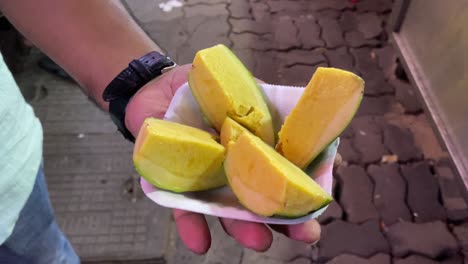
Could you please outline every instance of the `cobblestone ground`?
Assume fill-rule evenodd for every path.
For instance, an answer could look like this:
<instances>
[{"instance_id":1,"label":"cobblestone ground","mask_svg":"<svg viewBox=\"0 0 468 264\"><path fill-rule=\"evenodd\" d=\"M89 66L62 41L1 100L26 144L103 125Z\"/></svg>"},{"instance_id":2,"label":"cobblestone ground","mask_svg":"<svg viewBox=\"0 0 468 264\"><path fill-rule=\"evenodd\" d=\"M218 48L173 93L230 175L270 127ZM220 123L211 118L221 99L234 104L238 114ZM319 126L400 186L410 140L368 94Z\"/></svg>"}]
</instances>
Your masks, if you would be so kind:
<instances>
[{"instance_id":1,"label":"cobblestone ground","mask_svg":"<svg viewBox=\"0 0 468 264\"><path fill-rule=\"evenodd\" d=\"M336 171L335 202L320 220L323 225L322 241L316 246L300 245L279 237L271 250L264 254L257 254L240 248L228 240L217 246L222 252L213 251L205 257L196 257L190 253L176 254L177 263L306 263L317 262L340 263L462 263L468 260L467 248L468 208L447 164L447 155L439 146L413 88L402 73L397 75L397 59L386 29L392 6L391 0L359 0L354 2L343 0L298 0L187 0L182 7L166 12L162 10L167 1L126 1L129 9L144 28L179 64L191 62L196 51L222 42L233 49L255 76L269 83L291 85L306 85L317 66L331 66L350 70L361 75L366 81L365 97L357 116L343 135L339 151L343 161ZM178 252L186 252L178 243Z\"/></svg>"},{"instance_id":2,"label":"cobblestone ground","mask_svg":"<svg viewBox=\"0 0 468 264\"><path fill-rule=\"evenodd\" d=\"M336 167L334 196L336 200L320 218L323 228L321 241L313 246L301 244L276 235L272 248L264 253L256 253L242 248L233 240L225 235L216 219L209 218L213 238L212 249L204 256L197 256L185 249L174 230L174 225L167 209L155 206L142 196L135 182L136 177L130 161L131 146L120 139L107 115L96 109L74 85L54 78L34 69L16 76L22 88L33 85L38 88L33 105L44 125L46 174L53 203L61 226L83 258L101 263L288 263L298 264L313 263L394 263L398 264L425 263L468 263L468 206L462 198L460 189L449 166L448 156L439 145L413 88L397 68L397 61L386 28L392 5L390 0L305 0L188 0L169 11L168 0L126 1L127 6L139 23L179 64L190 63L196 51L222 42L233 49L255 76L269 83L305 86L317 66L333 66L357 72L366 80L365 98L355 119L342 136L339 151L343 161Z\"/></svg>"}]
</instances>

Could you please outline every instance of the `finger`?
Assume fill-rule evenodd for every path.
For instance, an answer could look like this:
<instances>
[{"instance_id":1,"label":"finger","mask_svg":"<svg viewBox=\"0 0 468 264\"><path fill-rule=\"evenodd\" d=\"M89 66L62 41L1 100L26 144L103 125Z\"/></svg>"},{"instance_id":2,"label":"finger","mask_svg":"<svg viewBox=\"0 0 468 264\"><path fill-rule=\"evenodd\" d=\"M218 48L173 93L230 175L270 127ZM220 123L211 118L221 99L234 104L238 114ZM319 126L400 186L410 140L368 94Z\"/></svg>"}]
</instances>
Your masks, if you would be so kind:
<instances>
[{"instance_id":1,"label":"finger","mask_svg":"<svg viewBox=\"0 0 468 264\"><path fill-rule=\"evenodd\" d=\"M319 241L321 232L321 228L319 223L315 220L312 220L301 224L293 225L269 225L272 229L285 235L292 239L304 242L309 244L313 244Z\"/></svg>"},{"instance_id":2,"label":"finger","mask_svg":"<svg viewBox=\"0 0 468 264\"><path fill-rule=\"evenodd\" d=\"M187 248L195 253L199 254L203 254L207 252L210 247L211 243L211 238L208 226L206 221L203 215L196 213L175 209L174 208L173 212L176 225L179 235L181 239Z\"/></svg>"},{"instance_id":3,"label":"finger","mask_svg":"<svg viewBox=\"0 0 468 264\"><path fill-rule=\"evenodd\" d=\"M174 70L168 73L172 73L170 84L173 93L175 93L177 89L181 87L182 85L188 81L188 78L189 72L192 66L191 64L184 64L186 65L177 66L177 70L175 72Z\"/></svg>"},{"instance_id":4,"label":"finger","mask_svg":"<svg viewBox=\"0 0 468 264\"><path fill-rule=\"evenodd\" d=\"M265 251L271 246L273 237L271 232L268 227L263 224L232 219L220 218L221 225L227 234L228 234L245 247L258 251Z\"/></svg>"}]
</instances>

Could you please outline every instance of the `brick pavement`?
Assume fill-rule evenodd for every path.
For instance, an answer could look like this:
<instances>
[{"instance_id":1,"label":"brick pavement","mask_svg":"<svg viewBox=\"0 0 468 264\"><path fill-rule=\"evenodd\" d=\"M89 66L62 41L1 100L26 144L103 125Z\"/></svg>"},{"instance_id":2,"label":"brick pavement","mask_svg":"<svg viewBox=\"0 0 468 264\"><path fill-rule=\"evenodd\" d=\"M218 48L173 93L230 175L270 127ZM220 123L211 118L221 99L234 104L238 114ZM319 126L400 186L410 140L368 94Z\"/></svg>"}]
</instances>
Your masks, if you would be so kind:
<instances>
[{"instance_id":1,"label":"brick pavement","mask_svg":"<svg viewBox=\"0 0 468 264\"><path fill-rule=\"evenodd\" d=\"M168 13L155 15L148 10L157 9L157 3L148 0L144 6L127 0L127 5L147 32L180 63L190 63L197 49L220 43L230 46L257 78L273 83L292 85L306 85L316 67L324 65L343 68L360 74L366 81L365 97L358 115L344 134L340 150L343 160L336 172L337 183L335 190L336 201L320 220L324 227L322 240L317 246L285 253L288 257L278 258L276 248L264 254L255 254L244 250L241 262L284 263L293 261L318 262L343 263L414 263L433 262L462 263L461 253L466 252L466 239L459 239L461 233L465 234L468 208L448 166L438 165L448 156L440 147L430 127L414 89L408 81L395 75L397 64L395 52L391 45L386 28L392 6L392 0L358 0L356 4L345 0L310 1L304 0L186 0L183 7ZM166 24L174 24L184 37L182 42L171 41L167 31L157 31ZM278 248L290 248L288 240L280 240L282 244ZM209 255L199 262L210 263Z\"/></svg>"},{"instance_id":2,"label":"brick pavement","mask_svg":"<svg viewBox=\"0 0 468 264\"><path fill-rule=\"evenodd\" d=\"M196 51L220 43L229 45L256 77L272 83L305 86L317 66L333 66L353 71L363 76L367 83L365 97L357 116L343 135L339 151L343 160L336 171L335 202L320 219L323 226L322 241L313 246L296 243L276 234L273 248L263 254L244 249L225 235L216 219L208 218L213 230L213 249L204 256L196 256L185 249L175 233L167 210L153 206L139 196L137 190L128 195L133 172L125 157L130 150L113 131L113 126L105 116L87 103L75 86L48 77L42 81L49 92L45 99L34 104L45 125L46 137L45 142L46 164L52 197L61 224L83 256L100 260L139 259L141 263L398 263L468 263L468 207L447 163L447 153L441 149L412 87L405 79L395 74L397 66L395 52L389 42L386 28L392 5L391 0L359 0L355 2L344 0L185 0L182 6L165 13L159 6L168 0L126 1L126 5L144 29L180 64L191 62ZM149 211L142 225L137 225L140 217L133 208L144 208ZM129 236L113 235L112 229L129 228ZM28 84L27 77L19 80ZM73 104L68 106L60 100Z\"/></svg>"}]
</instances>

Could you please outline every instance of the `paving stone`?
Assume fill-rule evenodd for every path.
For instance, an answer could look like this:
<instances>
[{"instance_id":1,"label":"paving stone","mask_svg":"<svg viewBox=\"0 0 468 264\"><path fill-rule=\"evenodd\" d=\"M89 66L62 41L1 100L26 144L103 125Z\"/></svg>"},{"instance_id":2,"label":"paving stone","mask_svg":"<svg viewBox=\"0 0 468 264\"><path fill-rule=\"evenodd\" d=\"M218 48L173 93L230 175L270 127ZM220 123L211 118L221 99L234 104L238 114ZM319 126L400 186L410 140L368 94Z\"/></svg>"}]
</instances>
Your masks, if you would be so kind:
<instances>
[{"instance_id":1,"label":"paving stone","mask_svg":"<svg viewBox=\"0 0 468 264\"><path fill-rule=\"evenodd\" d=\"M463 185L460 184L459 180L456 179L454 174L452 170L449 166L437 166L436 171L440 188L443 204L446 209L447 213L447 217L452 221L462 221L468 218L468 205L463 195Z\"/></svg>"},{"instance_id":2,"label":"paving stone","mask_svg":"<svg viewBox=\"0 0 468 264\"><path fill-rule=\"evenodd\" d=\"M321 17L323 18L319 18L318 22L321 27L322 31L322 38L324 39L327 48L335 48L340 46L344 46L345 44L342 31L336 19L331 18L327 17Z\"/></svg>"},{"instance_id":3,"label":"paving stone","mask_svg":"<svg viewBox=\"0 0 468 264\"><path fill-rule=\"evenodd\" d=\"M440 221L436 221L421 224L408 222L404 222L396 223L388 229L387 236L390 242L392 249L392 254L397 257L404 257L410 254L416 254L432 258L446 257L455 255L459 247L455 238L449 231L444 223Z\"/></svg>"},{"instance_id":4,"label":"paving stone","mask_svg":"<svg viewBox=\"0 0 468 264\"><path fill-rule=\"evenodd\" d=\"M48 90L48 96L31 104L40 118L44 129L44 168L50 197L59 225L70 240L78 254L84 259L109 259L118 260L162 258L169 234L170 210L158 206L144 196L138 184L138 178L131 161L132 146L116 133L103 131L95 128L112 127L112 121L105 117L105 113L97 109L80 90L78 86L49 77L44 83ZM80 126L89 121L93 124L87 129ZM83 116L72 114L82 112Z\"/></svg>"},{"instance_id":5,"label":"paving stone","mask_svg":"<svg viewBox=\"0 0 468 264\"><path fill-rule=\"evenodd\" d=\"M395 102L394 97L392 96L367 97L365 96L362 101L359 109L357 113L357 116L365 116L369 115L378 116L382 116L387 113L390 112L392 106Z\"/></svg>"},{"instance_id":6,"label":"paving stone","mask_svg":"<svg viewBox=\"0 0 468 264\"><path fill-rule=\"evenodd\" d=\"M439 263L444 264L461 264L466 263L466 260L468 260L468 257L467 257L464 262L464 256L459 254L453 256L443 259L439 260Z\"/></svg>"},{"instance_id":7,"label":"paving stone","mask_svg":"<svg viewBox=\"0 0 468 264\"><path fill-rule=\"evenodd\" d=\"M257 21L267 20L270 16L269 7L266 3L262 2L250 2L251 7L251 11L253 18Z\"/></svg>"},{"instance_id":8,"label":"paving stone","mask_svg":"<svg viewBox=\"0 0 468 264\"><path fill-rule=\"evenodd\" d=\"M326 261L332 259L337 256L343 254L350 254L364 258L368 258L378 253L389 253L390 249L387 241L380 232L378 222L374 220L366 222L360 225L354 224L338 220L327 225L323 226L321 238L319 242L319 261Z\"/></svg>"},{"instance_id":9,"label":"paving stone","mask_svg":"<svg viewBox=\"0 0 468 264\"><path fill-rule=\"evenodd\" d=\"M313 12L313 16L317 19L319 19L325 17L326 17L338 20L342 13L341 11L332 9L325 9L315 12Z\"/></svg>"},{"instance_id":10,"label":"paving stone","mask_svg":"<svg viewBox=\"0 0 468 264\"><path fill-rule=\"evenodd\" d=\"M343 215L343 211L341 207L337 201L336 200L331 203L323 214L319 216L318 220L321 224L325 224L330 222L333 220L337 219L341 219Z\"/></svg>"},{"instance_id":11,"label":"paving stone","mask_svg":"<svg viewBox=\"0 0 468 264\"><path fill-rule=\"evenodd\" d=\"M241 49L233 48L232 50L235 55L237 56L250 72L253 72L255 68L255 63L256 63L254 55L254 51L253 51L250 49Z\"/></svg>"},{"instance_id":12,"label":"paving stone","mask_svg":"<svg viewBox=\"0 0 468 264\"><path fill-rule=\"evenodd\" d=\"M310 49L324 46L324 41L320 37L320 27L311 15L301 16L294 21L298 29L298 34L297 38L302 44L302 48L306 49Z\"/></svg>"},{"instance_id":13,"label":"paving stone","mask_svg":"<svg viewBox=\"0 0 468 264\"><path fill-rule=\"evenodd\" d=\"M189 5L198 5L203 6L204 3L204 5L213 4L222 4L222 3L226 4L232 1L230 0L186 0L188 6Z\"/></svg>"},{"instance_id":14,"label":"paving stone","mask_svg":"<svg viewBox=\"0 0 468 264\"><path fill-rule=\"evenodd\" d=\"M278 0L269 0L267 1L266 1L268 6L270 7L270 12L273 13L294 13L305 10L306 6L305 5L306 1L300 1L282 0L276 1Z\"/></svg>"},{"instance_id":15,"label":"paving stone","mask_svg":"<svg viewBox=\"0 0 468 264\"><path fill-rule=\"evenodd\" d=\"M261 253L248 249L244 249L243 257L241 263L245 264L256 263L263 263L267 264L272 263L286 263L294 259L299 258L310 258L312 250L311 251L311 246L304 243L292 240L277 232L273 232L273 242L270 248L265 252ZM296 263L303 263L303 260Z\"/></svg>"},{"instance_id":16,"label":"paving stone","mask_svg":"<svg viewBox=\"0 0 468 264\"><path fill-rule=\"evenodd\" d=\"M186 29L186 21L182 16L181 18L175 19L168 21L154 21L146 23L141 24L142 28L147 32L152 39L157 39L158 44L172 59L176 60L178 64L182 64L183 62L177 60L177 49L181 43L184 43L188 40L189 36ZM135 1L131 1L129 2L136 3Z\"/></svg>"},{"instance_id":17,"label":"paving stone","mask_svg":"<svg viewBox=\"0 0 468 264\"><path fill-rule=\"evenodd\" d=\"M468 223L466 223L463 225L456 226L453 228L453 232L457 239L460 246L462 252L465 258L465 263L468 263Z\"/></svg>"},{"instance_id":18,"label":"paving stone","mask_svg":"<svg viewBox=\"0 0 468 264\"><path fill-rule=\"evenodd\" d=\"M341 192L339 196L339 202L342 206L349 222L360 223L370 219L378 219L378 213L372 202L373 184L363 168L355 165L347 167L340 166L337 171L337 175L341 183Z\"/></svg>"},{"instance_id":19,"label":"paving stone","mask_svg":"<svg viewBox=\"0 0 468 264\"><path fill-rule=\"evenodd\" d=\"M344 38L347 44L351 47L355 48L359 48L365 46L374 46L380 43L379 42L379 41L375 39L366 39L363 33L362 33L358 31L350 31L344 33Z\"/></svg>"},{"instance_id":20,"label":"paving stone","mask_svg":"<svg viewBox=\"0 0 468 264\"><path fill-rule=\"evenodd\" d=\"M392 8L392 0L358 0L356 4L356 8L358 12L380 12L378 13L386 12L390 11Z\"/></svg>"},{"instance_id":21,"label":"paving stone","mask_svg":"<svg viewBox=\"0 0 468 264\"><path fill-rule=\"evenodd\" d=\"M279 69L279 84L285 85L296 86L306 86L310 80L313 74L318 67L324 67L328 66L324 63L320 63L315 65L302 65L300 64L289 67Z\"/></svg>"},{"instance_id":22,"label":"paving stone","mask_svg":"<svg viewBox=\"0 0 468 264\"><path fill-rule=\"evenodd\" d=\"M297 40L297 32L298 30L294 24L293 19L288 16L281 16L274 24L274 45L279 49L283 50L292 48L300 45Z\"/></svg>"},{"instance_id":23,"label":"paving stone","mask_svg":"<svg viewBox=\"0 0 468 264\"><path fill-rule=\"evenodd\" d=\"M300 64L301 65L308 65L312 66L316 65L320 63L326 63L326 59L322 52L315 51L295 50L297 49L286 52L277 52L277 56L280 61L282 67L289 67Z\"/></svg>"},{"instance_id":24,"label":"paving stone","mask_svg":"<svg viewBox=\"0 0 468 264\"><path fill-rule=\"evenodd\" d=\"M185 17L188 18L196 16L205 17L212 17L221 16L228 17L229 15L226 4L214 4L210 5L190 5L184 6Z\"/></svg>"},{"instance_id":25,"label":"paving stone","mask_svg":"<svg viewBox=\"0 0 468 264\"><path fill-rule=\"evenodd\" d=\"M413 114L422 112L423 109L421 105L420 100L414 88L407 82L395 78L391 80L391 84L395 87L395 97L398 102L401 103L405 110L405 113Z\"/></svg>"},{"instance_id":26,"label":"paving stone","mask_svg":"<svg viewBox=\"0 0 468 264\"><path fill-rule=\"evenodd\" d=\"M384 124L384 144L393 154L397 155L399 160L402 161L420 160L423 156L421 151L416 145L412 134L410 130L405 128L400 127L390 124Z\"/></svg>"},{"instance_id":27,"label":"paving stone","mask_svg":"<svg viewBox=\"0 0 468 264\"><path fill-rule=\"evenodd\" d=\"M368 116L361 116L353 119L351 125L353 132L354 137L352 146L360 153L360 161L363 163L368 163L380 161L383 155L389 154L389 153L383 143L383 137L381 128L376 121L374 117Z\"/></svg>"},{"instance_id":28,"label":"paving stone","mask_svg":"<svg viewBox=\"0 0 468 264\"><path fill-rule=\"evenodd\" d=\"M306 1L308 5L308 9L314 11L323 10L327 9L342 10L351 7L351 5L350 1L334 0L329 0L325 1Z\"/></svg>"},{"instance_id":29,"label":"paving stone","mask_svg":"<svg viewBox=\"0 0 468 264\"><path fill-rule=\"evenodd\" d=\"M280 68L278 58L275 53L265 52L255 52L254 55L256 63L255 62L254 74L256 77L268 83L278 84L280 79L279 75Z\"/></svg>"},{"instance_id":30,"label":"paving stone","mask_svg":"<svg viewBox=\"0 0 468 264\"><path fill-rule=\"evenodd\" d=\"M346 47L342 47L332 50L326 50L324 54L328 60L328 65L329 63L330 67L334 67L354 72L355 70L353 66L353 59L351 55L348 52Z\"/></svg>"},{"instance_id":31,"label":"paving stone","mask_svg":"<svg viewBox=\"0 0 468 264\"><path fill-rule=\"evenodd\" d=\"M229 21L232 26L232 32L240 34L241 33L250 32L248 33L259 34L265 34L269 33L271 29L271 25L265 21L256 21L249 19L244 19L229 19Z\"/></svg>"},{"instance_id":32,"label":"paving stone","mask_svg":"<svg viewBox=\"0 0 468 264\"><path fill-rule=\"evenodd\" d=\"M186 24L193 24L189 21L193 20L200 21L197 27L195 27L186 42L178 47L177 52L177 60L179 64L187 63L191 63L197 51L218 44L224 44L231 47L231 42L226 34L229 30L229 26L227 22L227 17L219 15L220 16L207 17L203 16L203 17L198 16L187 18Z\"/></svg>"},{"instance_id":33,"label":"paving stone","mask_svg":"<svg viewBox=\"0 0 468 264\"><path fill-rule=\"evenodd\" d=\"M393 262L395 264L435 264L440 263L436 261L422 256L414 255L412 255L405 258L395 258Z\"/></svg>"},{"instance_id":34,"label":"paving stone","mask_svg":"<svg viewBox=\"0 0 468 264\"><path fill-rule=\"evenodd\" d=\"M368 173L372 178L375 185L374 190L374 204L379 212L383 222L388 226L394 224L395 222L404 220L409 221L412 219L411 214L405 202L406 188L406 183L401 175L397 164L386 164L382 165L371 165L368 169Z\"/></svg>"},{"instance_id":35,"label":"paving stone","mask_svg":"<svg viewBox=\"0 0 468 264\"><path fill-rule=\"evenodd\" d=\"M396 64L397 56L392 45L385 45L384 47L376 49L373 49L373 51L377 56L378 63L380 67L383 71L386 78L389 79L394 77L394 71L395 73L397 62Z\"/></svg>"},{"instance_id":36,"label":"paving stone","mask_svg":"<svg viewBox=\"0 0 468 264\"><path fill-rule=\"evenodd\" d=\"M358 163L362 160L361 155L355 148L352 143L352 140L347 138L341 138L340 140L340 144L338 148L338 153L340 153L342 157L343 161L345 161L349 163Z\"/></svg>"},{"instance_id":37,"label":"paving stone","mask_svg":"<svg viewBox=\"0 0 468 264\"><path fill-rule=\"evenodd\" d=\"M355 62L355 66L358 71L359 74L362 74L366 72L373 72L379 70L380 70L380 68L378 64L378 60L376 55L371 48L365 47L361 48L352 48L349 50L352 55L354 58Z\"/></svg>"},{"instance_id":38,"label":"paving stone","mask_svg":"<svg viewBox=\"0 0 468 264\"><path fill-rule=\"evenodd\" d=\"M354 135L354 133L352 128L349 124L340 136L341 138L352 139L352 138Z\"/></svg>"},{"instance_id":39,"label":"paving stone","mask_svg":"<svg viewBox=\"0 0 468 264\"><path fill-rule=\"evenodd\" d=\"M137 20L140 23L144 24L153 22L158 21L171 21L175 19L183 17L183 13L182 8L178 7L173 8L170 12L164 12L162 8L159 5L161 1L147 0L142 0L137 3L134 1L124 0L125 3L129 10Z\"/></svg>"},{"instance_id":40,"label":"paving stone","mask_svg":"<svg viewBox=\"0 0 468 264\"><path fill-rule=\"evenodd\" d=\"M378 95L393 94L394 92L394 87L387 82L384 75L383 71L379 69L374 69L362 72L361 73L363 80L364 78L365 84L365 89L364 91L365 95L371 95L375 96Z\"/></svg>"},{"instance_id":41,"label":"paving stone","mask_svg":"<svg viewBox=\"0 0 468 264\"><path fill-rule=\"evenodd\" d=\"M346 254L340 255L327 262L327 264L390 264L391 262L391 258L388 254L379 253L369 258L363 258L356 256L348 254Z\"/></svg>"},{"instance_id":42,"label":"paving stone","mask_svg":"<svg viewBox=\"0 0 468 264\"><path fill-rule=\"evenodd\" d=\"M235 1L230 1L230 3L228 6L228 8L230 12L230 17L237 18L249 18L251 17L250 10L250 5L248 1L249 0L233 0Z\"/></svg>"},{"instance_id":43,"label":"paving stone","mask_svg":"<svg viewBox=\"0 0 468 264\"><path fill-rule=\"evenodd\" d=\"M343 12L342 11L340 18L339 17L339 22L340 26L344 32L355 31L358 29L358 23L357 16L356 12L348 10Z\"/></svg>"},{"instance_id":44,"label":"paving stone","mask_svg":"<svg viewBox=\"0 0 468 264\"><path fill-rule=\"evenodd\" d=\"M401 168L402 173L407 182L408 189L407 196L407 203L411 210L415 221L418 222L423 222L441 219L442 221L446 219L445 208L440 203L438 198L439 196L439 188L437 180L432 174L426 161L422 161L412 165L402 165Z\"/></svg>"},{"instance_id":45,"label":"paving stone","mask_svg":"<svg viewBox=\"0 0 468 264\"><path fill-rule=\"evenodd\" d=\"M239 49L245 48L249 49L260 50L265 50L272 49L274 44L271 34L263 35L248 33L237 34L233 33L229 37L233 44L233 47Z\"/></svg>"},{"instance_id":46,"label":"paving stone","mask_svg":"<svg viewBox=\"0 0 468 264\"><path fill-rule=\"evenodd\" d=\"M357 19L358 23L357 25L358 29L363 35L365 39L371 39L376 37L380 35L382 31L382 21L380 17L375 13L363 13L357 15Z\"/></svg>"}]
</instances>

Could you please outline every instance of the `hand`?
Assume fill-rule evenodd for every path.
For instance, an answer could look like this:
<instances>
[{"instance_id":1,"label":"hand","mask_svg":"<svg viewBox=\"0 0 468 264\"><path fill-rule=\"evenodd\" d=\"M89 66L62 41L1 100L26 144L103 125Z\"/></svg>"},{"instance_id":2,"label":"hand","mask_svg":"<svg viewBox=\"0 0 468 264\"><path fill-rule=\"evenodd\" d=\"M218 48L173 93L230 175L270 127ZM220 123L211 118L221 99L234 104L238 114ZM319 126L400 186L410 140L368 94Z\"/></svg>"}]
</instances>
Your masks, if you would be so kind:
<instances>
[{"instance_id":1,"label":"hand","mask_svg":"<svg viewBox=\"0 0 468 264\"><path fill-rule=\"evenodd\" d=\"M126 110L126 124L129 130L136 136L145 118L150 117L162 118L166 111L176 90L187 81L188 73L191 65L184 65L176 68L149 83L136 94L129 103ZM268 249L272 242L272 232L270 228L289 237L289 238L307 243L314 243L319 240L321 231L320 226L317 221L313 220L302 224L294 225L268 225L263 224L231 219L226 219L220 218L220 222L225 232L236 240L245 247L258 251L264 251ZM211 237L207 223L203 215L196 213L174 209L173 212L178 232L182 240L188 249L198 254L206 253L210 247L211 241Z\"/></svg>"}]
</instances>

